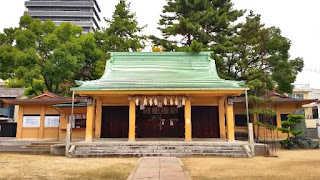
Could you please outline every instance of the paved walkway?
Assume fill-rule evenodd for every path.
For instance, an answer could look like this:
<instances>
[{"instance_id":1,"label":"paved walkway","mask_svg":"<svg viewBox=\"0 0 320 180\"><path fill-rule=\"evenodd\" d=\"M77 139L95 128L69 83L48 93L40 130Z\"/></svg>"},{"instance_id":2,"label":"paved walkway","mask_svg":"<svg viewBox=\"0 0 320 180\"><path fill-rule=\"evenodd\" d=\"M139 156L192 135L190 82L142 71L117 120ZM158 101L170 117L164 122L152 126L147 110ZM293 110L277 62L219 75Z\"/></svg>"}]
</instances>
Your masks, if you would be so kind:
<instances>
[{"instance_id":1,"label":"paved walkway","mask_svg":"<svg viewBox=\"0 0 320 180\"><path fill-rule=\"evenodd\" d=\"M144 157L139 159L136 166L128 178L128 180L184 180L191 179L187 172L184 171L183 164L179 158L173 157Z\"/></svg>"}]
</instances>

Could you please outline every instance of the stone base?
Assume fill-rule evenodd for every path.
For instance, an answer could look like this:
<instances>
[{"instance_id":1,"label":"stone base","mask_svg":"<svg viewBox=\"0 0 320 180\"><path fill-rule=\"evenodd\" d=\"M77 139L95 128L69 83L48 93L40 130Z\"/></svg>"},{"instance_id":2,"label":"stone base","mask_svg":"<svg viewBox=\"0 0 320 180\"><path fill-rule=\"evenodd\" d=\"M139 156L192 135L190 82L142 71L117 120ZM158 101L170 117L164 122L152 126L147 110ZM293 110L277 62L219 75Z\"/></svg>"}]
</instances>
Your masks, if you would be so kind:
<instances>
[{"instance_id":1,"label":"stone base","mask_svg":"<svg viewBox=\"0 0 320 180\"><path fill-rule=\"evenodd\" d=\"M58 144L56 145L52 145L50 151L50 155L59 156L65 156L65 148L66 148L64 144Z\"/></svg>"}]
</instances>

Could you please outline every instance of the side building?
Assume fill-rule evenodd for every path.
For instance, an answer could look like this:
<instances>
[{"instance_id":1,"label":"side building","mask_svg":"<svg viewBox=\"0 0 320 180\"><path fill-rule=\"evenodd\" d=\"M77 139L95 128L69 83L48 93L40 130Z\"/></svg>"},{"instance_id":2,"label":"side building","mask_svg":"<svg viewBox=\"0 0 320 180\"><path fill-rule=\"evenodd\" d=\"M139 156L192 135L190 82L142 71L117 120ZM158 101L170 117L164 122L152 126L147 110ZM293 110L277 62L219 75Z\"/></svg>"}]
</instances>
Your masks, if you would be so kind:
<instances>
[{"instance_id":1,"label":"side building","mask_svg":"<svg viewBox=\"0 0 320 180\"><path fill-rule=\"evenodd\" d=\"M303 105L304 113L305 111L306 123L307 133L309 137L315 138L320 137L320 123L319 112L320 106L319 101L308 104ZM294 98L301 99L310 99L308 98L316 99L320 99L320 90L318 89L311 88L309 84L295 84L294 87L292 94L289 94L289 96Z\"/></svg>"},{"instance_id":2,"label":"side building","mask_svg":"<svg viewBox=\"0 0 320 180\"><path fill-rule=\"evenodd\" d=\"M25 2L25 6L27 9L24 14L28 14L34 18L38 18L42 21L47 21L45 20L51 19L57 26L64 22L69 22L75 25L83 27L83 32L86 33L91 32L95 30L100 29L99 23L101 20L99 13L101 13L101 10L97 1L98 0L30 0Z\"/></svg>"},{"instance_id":3,"label":"side building","mask_svg":"<svg viewBox=\"0 0 320 180\"><path fill-rule=\"evenodd\" d=\"M14 137L16 136L16 132L17 120L18 119L17 115L19 110L19 106L16 106L12 104L11 104L6 103L2 100L7 99L11 100L16 99L21 99L25 98L24 93L25 88L5 88L5 83L4 81L0 79L0 137Z\"/></svg>"}]
</instances>

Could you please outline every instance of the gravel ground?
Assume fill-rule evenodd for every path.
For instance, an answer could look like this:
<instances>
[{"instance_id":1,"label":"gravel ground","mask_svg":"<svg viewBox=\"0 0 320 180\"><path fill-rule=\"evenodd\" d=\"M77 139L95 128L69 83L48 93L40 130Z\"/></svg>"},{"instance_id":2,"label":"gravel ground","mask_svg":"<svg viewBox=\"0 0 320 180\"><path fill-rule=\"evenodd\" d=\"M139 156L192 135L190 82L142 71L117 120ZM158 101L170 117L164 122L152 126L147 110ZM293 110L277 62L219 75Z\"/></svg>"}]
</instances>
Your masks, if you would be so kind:
<instances>
[{"instance_id":1,"label":"gravel ground","mask_svg":"<svg viewBox=\"0 0 320 180\"><path fill-rule=\"evenodd\" d=\"M182 158L182 160L193 179L193 180L230 179L268 179L275 179L279 180L284 179L289 180L295 180L320 179L320 149L316 150L278 150L277 155L280 157L265 157L243 158L216 158L212 157L200 158Z\"/></svg>"},{"instance_id":2,"label":"gravel ground","mask_svg":"<svg viewBox=\"0 0 320 180\"><path fill-rule=\"evenodd\" d=\"M135 165L137 158L70 158L53 156L45 155L27 155L8 153L0 153L0 179L69 179L113 179L117 180L126 179Z\"/></svg>"}]
</instances>

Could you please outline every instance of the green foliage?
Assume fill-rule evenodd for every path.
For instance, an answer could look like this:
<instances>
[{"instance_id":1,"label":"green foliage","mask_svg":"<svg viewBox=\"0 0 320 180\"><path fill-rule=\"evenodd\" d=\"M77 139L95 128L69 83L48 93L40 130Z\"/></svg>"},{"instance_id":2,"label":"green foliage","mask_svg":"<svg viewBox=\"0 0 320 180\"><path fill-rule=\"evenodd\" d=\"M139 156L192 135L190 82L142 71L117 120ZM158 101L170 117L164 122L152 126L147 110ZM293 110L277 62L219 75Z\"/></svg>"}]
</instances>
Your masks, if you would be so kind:
<instances>
[{"instance_id":1,"label":"green foliage","mask_svg":"<svg viewBox=\"0 0 320 180\"><path fill-rule=\"evenodd\" d=\"M102 52L96 48L94 36L90 33L82 35L82 28L68 23L62 23L57 28L52 21L48 20L42 23L39 19L33 19L28 15L23 15L20 20L20 28L11 29L5 29L3 34L0 34L0 78L4 79L8 79L8 87L26 87L26 94L29 96L37 95L46 90L63 95L68 94L69 89L74 83L74 79L85 80L89 80L93 78L93 73L96 68L96 64L101 60Z\"/></svg>"},{"instance_id":2,"label":"green foliage","mask_svg":"<svg viewBox=\"0 0 320 180\"><path fill-rule=\"evenodd\" d=\"M193 52L197 53L201 51L203 47L203 44L199 42L198 42L195 40L193 40L190 46L190 51Z\"/></svg>"},{"instance_id":3,"label":"green foliage","mask_svg":"<svg viewBox=\"0 0 320 180\"><path fill-rule=\"evenodd\" d=\"M269 130L273 130L277 129L277 126L266 123L264 123L257 121L258 122L254 122L253 124L258 126L259 127L264 127L268 129Z\"/></svg>"},{"instance_id":4,"label":"green foliage","mask_svg":"<svg viewBox=\"0 0 320 180\"><path fill-rule=\"evenodd\" d=\"M287 121L282 121L281 124L283 127L288 127L292 126L296 124L295 122Z\"/></svg>"},{"instance_id":5,"label":"green foliage","mask_svg":"<svg viewBox=\"0 0 320 180\"><path fill-rule=\"evenodd\" d=\"M295 136L296 136L300 134L304 132L301 130L297 130L299 131L290 131L291 134Z\"/></svg>"},{"instance_id":6,"label":"green foliage","mask_svg":"<svg viewBox=\"0 0 320 180\"><path fill-rule=\"evenodd\" d=\"M259 97L251 95L249 95L248 98L248 102L251 103L262 103L273 102L273 99L271 98L267 98Z\"/></svg>"},{"instance_id":7,"label":"green foliage","mask_svg":"<svg viewBox=\"0 0 320 180\"><path fill-rule=\"evenodd\" d=\"M257 121L252 124L262 127L266 126L265 125L264 123Z\"/></svg>"},{"instance_id":8,"label":"green foliage","mask_svg":"<svg viewBox=\"0 0 320 180\"><path fill-rule=\"evenodd\" d=\"M287 120L281 122L282 126L281 128L276 128L280 131L284 133L287 133L287 140L291 141L290 140L290 134L293 134L291 135L296 136L304 132L301 130L291 130L292 127L298 123L301 122L301 119L305 119L305 116L301 115L298 115L292 114L287 116Z\"/></svg>"},{"instance_id":9,"label":"green foliage","mask_svg":"<svg viewBox=\"0 0 320 180\"><path fill-rule=\"evenodd\" d=\"M255 114L262 115L271 116L275 116L276 114L277 113L273 110L268 108L259 109L261 108L253 108L248 110L249 112L249 114Z\"/></svg>"},{"instance_id":10,"label":"green foliage","mask_svg":"<svg viewBox=\"0 0 320 180\"><path fill-rule=\"evenodd\" d=\"M264 102L264 99L263 98L251 95L249 95L248 98L248 102L251 103L260 103Z\"/></svg>"},{"instance_id":11,"label":"green foliage","mask_svg":"<svg viewBox=\"0 0 320 180\"><path fill-rule=\"evenodd\" d=\"M165 38L164 40L152 36L151 38L154 44L163 46L168 51L188 51L197 52L200 50L209 50L212 43L221 44L221 46L228 45L227 36L232 33L231 24L243 15L243 11L233 10L231 0L222 0L218 1L206 0L169 0L165 6L164 5L163 13L159 22L160 27L159 28ZM172 41L178 36L182 36L182 39L178 41ZM191 46L191 49L187 48Z\"/></svg>"},{"instance_id":12,"label":"green foliage","mask_svg":"<svg viewBox=\"0 0 320 180\"><path fill-rule=\"evenodd\" d=\"M231 0L214 1L210 0L169 0L164 7L159 23L159 27L165 39L158 38L154 36L149 37L155 45L159 45L163 47L168 51L186 51L190 52L209 51L213 51L212 57L216 62L218 73L221 78L233 80L245 80L245 86L250 88L249 94L256 96L260 96L276 88L281 93L291 93L293 88L292 84L295 80L298 72L301 72L304 65L302 58L290 59L289 52L291 44L290 40L283 36L279 28L273 27L266 27L261 22L261 16L250 12L244 23L236 24L236 20L244 14L244 10L234 10Z\"/></svg>"},{"instance_id":13,"label":"green foliage","mask_svg":"<svg viewBox=\"0 0 320 180\"><path fill-rule=\"evenodd\" d=\"M112 19L105 19L105 20L109 26L101 31L95 32L95 36L97 45L103 52L127 52L132 51L134 52L140 49L145 47L144 43L147 37L143 35L137 35L146 27L139 27L137 22L135 13L131 13L129 9L130 9L130 3L127 4L125 0L120 0L116 7L115 11L113 15Z\"/></svg>"},{"instance_id":14,"label":"green foliage","mask_svg":"<svg viewBox=\"0 0 320 180\"><path fill-rule=\"evenodd\" d=\"M291 130L287 128L283 128L281 127L282 128L277 128L278 130L284 133L289 133L290 131Z\"/></svg>"},{"instance_id":15,"label":"green foliage","mask_svg":"<svg viewBox=\"0 0 320 180\"><path fill-rule=\"evenodd\" d=\"M288 118L287 121L295 122L296 123L301 122L301 119L305 119L305 116L301 115L291 114L292 115L288 115L287 118Z\"/></svg>"},{"instance_id":16,"label":"green foliage","mask_svg":"<svg viewBox=\"0 0 320 180\"><path fill-rule=\"evenodd\" d=\"M257 15L252 12L246 17L246 22L236 26L237 30L230 40L235 50L231 52L223 49L213 49L217 62L217 69L222 76L237 80L246 80L246 86L250 88L249 93L256 96L260 96L276 88L281 93L291 93L293 88L291 84L295 81L297 74L303 69L303 58L297 58L289 61L289 51L291 44L290 40L282 36L280 29L275 27L271 27L267 28L262 24L260 15Z\"/></svg>"}]
</instances>

